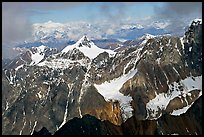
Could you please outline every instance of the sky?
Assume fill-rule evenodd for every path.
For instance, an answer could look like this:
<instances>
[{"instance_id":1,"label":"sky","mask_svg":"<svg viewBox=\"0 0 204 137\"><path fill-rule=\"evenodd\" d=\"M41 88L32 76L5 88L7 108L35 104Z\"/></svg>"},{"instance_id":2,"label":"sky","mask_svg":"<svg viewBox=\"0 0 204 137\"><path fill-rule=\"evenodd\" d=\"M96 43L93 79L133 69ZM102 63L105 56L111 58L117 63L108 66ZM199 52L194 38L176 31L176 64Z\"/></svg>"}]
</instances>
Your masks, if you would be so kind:
<instances>
[{"instance_id":1,"label":"sky","mask_svg":"<svg viewBox=\"0 0 204 137\"><path fill-rule=\"evenodd\" d=\"M34 15L30 17L31 22L34 23L44 22L48 20L51 20L55 22L59 22L64 23L70 21L87 21L89 22L104 19L102 20L107 20L111 17L116 16L120 16L124 18L130 17L133 18L139 18L152 15L154 11L154 6L161 6L164 4L160 3L131 3L133 2L125 3L113 3L92 2L88 2L86 3L72 3L71 5L64 8L59 9L55 10L43 9L39 9L33 10ZM43 12L45 14L38 14L39 12ZM144 8L148 10L144 11Z\"/></svg>"},{"instance_id":2,"label":"sky","mask_svg":"<svg viewBox=\"0 0 204 137\"><path fill-rule=\"evenodd\" d=\"M105 21L111 24L116 24L122 22L132 21L133 22L148 23L153 20L159 20L161 19L168 20L177 24L195 18L202 18L202 2L2 2L2 48L5 49L13 47L16 43L24 41L33 39L32 32L32 24L37 23L42 23L50 21L62 23L83 21L91 23Z\"/></svg>"}]
</instances>

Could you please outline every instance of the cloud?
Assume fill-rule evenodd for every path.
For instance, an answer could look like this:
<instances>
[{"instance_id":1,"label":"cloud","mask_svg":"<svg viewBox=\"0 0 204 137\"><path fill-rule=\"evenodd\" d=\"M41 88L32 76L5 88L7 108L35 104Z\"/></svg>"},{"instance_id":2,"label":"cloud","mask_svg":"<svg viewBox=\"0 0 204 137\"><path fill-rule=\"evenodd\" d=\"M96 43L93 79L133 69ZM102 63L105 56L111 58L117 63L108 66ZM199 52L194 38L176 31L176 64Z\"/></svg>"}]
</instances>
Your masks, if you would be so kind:
<instances>
[{"instance_id":1,"label":"cloud","mask_svg":"<svg viewBox=\"0 0 204 137\"><path fill-rule=\"evenodd\" d=\"M4 43L17 42L28 39L30 36L31 38L31 29L32 31L31 25L29 21L25 12L21 12L23 11L18 9L24 8L22 7L16 8L13 4L9 4L9 6L7 3L3 3L2 16L2 42Z\"/></svg>"},{"instance_id":2,"label":"cloud","mask_svg":"<svg viewBox=\"0 0 204 137\"><path fill-rule=\"evenodd\" d=\"M170 24L168 28L166 29L173 31L181 29L183 29L183 27L189 25L192 20L196 18L202 18L202 3L200 2L167 2L163 4L165 5L160 7L156 6L155 7L155 13L154 20L167 20Z\"/></svg>"},{"instance_id":3,"label":"cloud","mask_svg":"<svg viewBox=\"0 0 204 137\"><path fill-rule=\"evenodd\" d=\"M84 3L64 2L57 3L53 2L3 2L2 5L2 49L3 53L2 57L6 57L11 56L5 53L12 53L12 48L16 46L16 43L33 40L32 33L32 25L29 19L30 16L34 14L47 14L52 10L64 9L71 8L75 6Z\"/></svg>"},{"instance_id":4,"label":"cloud","mask_svg":"<svg viewBox=\"0 0 204 137\"><path fill-rule=\"evenodd\" d=\"M56 3L52 2L47 3L45 2L9 2L4 2L2 5L2 21L3 35L3 43L14 42L24 41L32 38L32 25L29 20L29 16L30 16L33 14L47 14L49 10L54 10L66 8L70 8L79 4L75 3L65 2Z\"/></svg>"},{"instance_id":5,"label":"cloud","mask_svg":"<svg viewBox=\"0 0 204 137\"><path fill-rule=\"evenodd\" d=\"M158 13L158 16L165 18L171 19L172 18L176 18L178 19L182 17L183 19L183 17L192 16L192 15L194 16L196 15L201 16L202 14L202 3L200 2L167 2L169 3L165 3L164 7L160 8L156 7L155 10L157 15Z\"/></svg>"},{"instance_id":6,"label":"cloud","mask_svg":"<svg viewBox=\"0 0 204 137\"><path fill-rule=\"evenodd\" d=\"M107 21L111 23L113 27L116 25L118 25L126 19L127 17L128 6L130 6L129 4L120 2L118 3L114 3L108 2L110 3L103 3L100 7L100 12L107 20Z\"/></svg>"}]
</instances>

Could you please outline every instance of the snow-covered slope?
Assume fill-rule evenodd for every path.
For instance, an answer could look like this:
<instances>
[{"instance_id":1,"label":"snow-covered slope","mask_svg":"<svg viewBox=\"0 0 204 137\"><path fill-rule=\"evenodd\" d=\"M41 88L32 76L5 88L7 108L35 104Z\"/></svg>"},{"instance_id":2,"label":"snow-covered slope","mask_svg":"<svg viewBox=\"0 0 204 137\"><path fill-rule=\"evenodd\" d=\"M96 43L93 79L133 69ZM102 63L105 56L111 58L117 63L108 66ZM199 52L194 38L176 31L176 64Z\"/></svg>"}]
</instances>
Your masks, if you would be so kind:
<instances>
[{"instance_id":1,"label":"snow-covered slope","mask_svg":"<svg viewBox=\"0 0 204 137\"><path fill-rule=\"evenodd\" d=\"M69 51L74 49L74 48L78 49L82 52L83 52L85 56L89 57L91 59L95 58L95 57L101 53L105 52L109 53L110 56L114 56L115 54L115 52L111 50L103 49L99 48L91 41L86 37L88 36L84 36L79 40L75 43L76 44L66 46L61 52L66 53Z\"/></svg>"},{"instance_id":2,"label":"snow-covered slope","mask_svg":"<svg viewBox=\"0 0 204 137\"><path fill-rule=\"evenodd\" d=\"M36 51L37 52L33 53L31 51L31 55L32 63L31 61L30 65L35 65L39 63L44 57L45 55L44 51L45 51L46 46L42 45L38 47L35 47Z\"/></svg>"},{"instance_id":3,"label":"snow-covered slope","mask_svg":"<svg viewBox=\"0 0 204 137\"><path fill-rule=\"evenodd\" d=\"M124 121L131 117L133 115L132 113L133 109L131 105L132 97L130 96L126 96L119 92L119 91L122 87L124 83L130 79L137 73L137 68L136 70L132 69L128 74L123 75L120 77L110 81L111 82L107 82L107 81L99 85L95 84L94 85L97 89L100 94L108 101L109 100L118 100L120 102L120 106L123 111L123 115L122 113L123 119Z\"/></svg>"},{"instance_id":4,"label":"snow-covered slope","mask_svg":"<svg viewBox=\"0 0 204 137\"><path fill-rule=\"evenodd\" d=\"M146 33L146 34L139 38L137 39L142 41L140 45L142 45L146 43L149 39L156 37L156 36Z\"/></svg>"},{"instance_id":5,"label":"snow-covered slope","mask_svg":"<svg viewBox=\"0 0 204 137\"><path fill-rule=\"evenodd\" d=\"M146 106L148 113L147 118L153 119L157 119L159 117L156 117L157 114L159 109L162 110L166 109L166 108L171 100L175 99L177 97L182 98L183 101L187 103L187 106L184 107L180 109L175 110L170 114L173 115L179 115L185 113L191 106L194 102L193 102L190 104L189 105L186 99L188 95L189 96L191 97L191 93L190 92L194 90L199 90L199 96L196 98L199 98L202 94L202 76L198 76L196 77L188 77L185 79L180 81L179 83L175 82L174 81L171 85L167 85L169 86L169 90L167 93L163 93L157 94L155 98L149 101L146 105ZM183 86L184 88L184 90L182 92L178 90L179 84ZM161 116L160 114L159 118ZM172 92L169 91L171 90ZM152 117L154 118L151 118Z\"/></svg>"}]
</instances>

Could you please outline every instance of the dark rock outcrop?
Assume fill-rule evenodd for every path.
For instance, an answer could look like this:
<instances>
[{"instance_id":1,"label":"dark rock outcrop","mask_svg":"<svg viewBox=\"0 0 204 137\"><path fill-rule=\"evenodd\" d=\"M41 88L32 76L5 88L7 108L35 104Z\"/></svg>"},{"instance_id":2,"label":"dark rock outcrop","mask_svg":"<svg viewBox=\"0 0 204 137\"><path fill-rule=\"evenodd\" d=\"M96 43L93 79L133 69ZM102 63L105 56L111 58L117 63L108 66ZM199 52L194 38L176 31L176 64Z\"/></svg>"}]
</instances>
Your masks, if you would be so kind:
<instances>
[{"instance_id":1,"label":"dark rock outcrop","mask_svg":"<svg viewBox=\"0 0 204 137\"><path fill-rule=\"evenodd\" d=\"M172 116L168 114L166 114L162 116L157 120L138 120L134 117L129 118L127 121L120 126L117 126L113 124L108 121L102 121L98 119L93 116L87 114L82 117L83 118L74 118L67 122L64 126L54 133L54 135L168 135L166 134L171 135L175 134L182 135L202 135L202 117L201 113L202 109L202 97L200 97L185 114L183 114L180 116ZM38 132L34 132L33 136L34 135L47 135L50 133L44 128L43 128Z\"/></svg>"}]
</instances>

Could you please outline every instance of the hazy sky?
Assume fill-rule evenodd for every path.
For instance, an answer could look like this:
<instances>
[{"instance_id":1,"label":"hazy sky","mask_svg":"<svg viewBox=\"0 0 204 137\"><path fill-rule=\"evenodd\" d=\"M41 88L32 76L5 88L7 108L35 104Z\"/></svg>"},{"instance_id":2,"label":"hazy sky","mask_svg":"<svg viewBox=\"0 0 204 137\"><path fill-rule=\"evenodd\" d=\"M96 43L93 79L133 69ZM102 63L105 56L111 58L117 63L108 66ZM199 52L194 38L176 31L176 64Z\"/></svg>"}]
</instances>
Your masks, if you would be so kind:
<instances>
[{"instance_id":1,"label":"hazy sky","mask_svg":"<svg viewBox=\"0 0 204 137\"><path fill-rule=\"evenodd\" d=\"M2 2L2 45L6 45L7 47L15 45L10 43L21 42L27 40L32 39L32 29L31 27L33 23L39 23L46 22L50 20L54 22L65 23L72 21L85 21L90 23L93 22L100 22L101 20L105 20L111 23L116 23L129 20L138 21L145 18L153 20L164 19L177 23L195 18L202 18L202 2L167 2L163 3L159 2Z\"/></svg>"}]
</instances>

